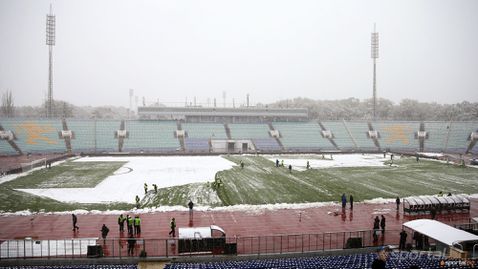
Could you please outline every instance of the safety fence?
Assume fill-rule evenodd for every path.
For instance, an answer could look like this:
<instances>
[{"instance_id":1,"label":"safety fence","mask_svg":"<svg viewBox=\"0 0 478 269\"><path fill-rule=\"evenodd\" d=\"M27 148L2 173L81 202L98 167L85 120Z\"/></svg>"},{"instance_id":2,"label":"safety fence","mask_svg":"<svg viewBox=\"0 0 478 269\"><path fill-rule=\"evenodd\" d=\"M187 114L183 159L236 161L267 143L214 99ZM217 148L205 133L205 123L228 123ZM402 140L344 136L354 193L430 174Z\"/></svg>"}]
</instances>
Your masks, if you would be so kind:
<instances>
[{"instance_id":1,"label":"safety fence","mask_svg":"<svg viewBox=\"0 0 478 269\"><path fill-rule=\"evenodd\" d=\"M272 235L262 236L238 237L199 239L163 238L156 239L132 238L109 238L105 240L96 238L77 238L58 240L43 240L31 238L19 239L0 240L0 259L23 258L73 258L96 257L104 256L121 258L134 256L163 257L185 256L201 254L218 255L231 254L254 255L317 252L332 250L367 247L385 245L398 245L400 231L396 230L377 231L369 230L342 232L307 234Z\"/></svg>"}]
</instances>

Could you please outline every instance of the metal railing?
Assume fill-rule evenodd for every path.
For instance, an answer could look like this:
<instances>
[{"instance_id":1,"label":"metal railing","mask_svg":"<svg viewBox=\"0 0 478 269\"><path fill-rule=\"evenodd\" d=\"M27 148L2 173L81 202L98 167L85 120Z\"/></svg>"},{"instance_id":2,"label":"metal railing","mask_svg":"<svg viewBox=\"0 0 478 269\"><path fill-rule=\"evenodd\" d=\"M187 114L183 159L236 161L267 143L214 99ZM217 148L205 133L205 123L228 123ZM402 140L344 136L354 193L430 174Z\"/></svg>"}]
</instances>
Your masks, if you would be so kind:
<instances>
[{"instance_id":1,"label":"metal railing","mask_svg":"<svg viewBox=\"0 0 478 269\"><path fill-rule=\"evenodd\" d=\"M128 238L99 239L95 238L80 238L57 240L39 240L30 238L17 240L0 240L0 259L37 258L84 258L90 256L98 256L99 253L88 253L90 246L101 246L102 252L100 256L121 258L130 257L137 257L145 254L149 257L163 257L186 256L199 254L220 255L227 253L246 255L257 255L274 254L318 252L358 247L348 245L349 241L358 241L350 238L359 238L359 247L367 247L385 245L399 245L399 230L387 230L383 235L380 230L374 241L374 230L364 230L361 231L308 234L273 235L242 237L230 237L219 240L210 240L206 251L202 251L197 241L189 239L167 238L151 239L135 238L129 242ZM233 245L233 250L226 250L227 246Z\"/></svg>"}]
</instances>

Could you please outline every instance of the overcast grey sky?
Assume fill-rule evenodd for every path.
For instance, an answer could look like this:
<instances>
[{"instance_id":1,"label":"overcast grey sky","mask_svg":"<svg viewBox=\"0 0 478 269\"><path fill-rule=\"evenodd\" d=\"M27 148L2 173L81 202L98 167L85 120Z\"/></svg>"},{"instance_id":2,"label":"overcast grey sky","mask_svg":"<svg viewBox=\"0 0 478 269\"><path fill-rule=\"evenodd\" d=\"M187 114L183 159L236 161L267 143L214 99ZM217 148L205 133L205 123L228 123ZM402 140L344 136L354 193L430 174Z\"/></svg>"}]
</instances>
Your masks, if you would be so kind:
<instances>
[{"instance_id":1,"label":"overcast grey sky","mask_svg":"<svg viewBox=\"0 0 478 269\"><path fill-rule=\"evenodd\" d=\"M45 17L52 2L57 21L56 42L54 49L54 99L61 99L79 105L129 105L128 89L133 88L140 99L145 96L148 103L155 101L184 103L186 97L191 101L195 95L200 103L216 97L222 105L222 92L226 90L229 103L234 97L237 104L244 102L246 94L250 92L252 103L267 103L286 98L305 97L316 99L370 98L372 94L372 61L370 57L370 35L375 21L380 37L380 57L378 61L378 96L397 102L405 98L446 103L478 100L478 1L433 0L425 1L291 1L244 1L201 1L86 1L0 0L0 92L10 89L14 95L16 105L39 105L46 95L48 75L48 48L45 44Z\"/></svg>"}]
</instances>

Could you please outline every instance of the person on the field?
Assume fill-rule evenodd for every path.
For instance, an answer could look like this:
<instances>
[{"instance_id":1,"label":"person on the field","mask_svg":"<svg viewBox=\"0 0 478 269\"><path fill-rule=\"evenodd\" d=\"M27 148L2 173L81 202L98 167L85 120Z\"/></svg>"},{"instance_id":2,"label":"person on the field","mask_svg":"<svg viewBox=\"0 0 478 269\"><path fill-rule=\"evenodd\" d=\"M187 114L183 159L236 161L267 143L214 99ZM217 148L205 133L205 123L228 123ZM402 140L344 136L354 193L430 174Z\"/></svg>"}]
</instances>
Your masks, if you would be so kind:
<instances>
[{"instance_id":1,"label":"person on the field","mask_svg":"<svg viewBox=\"0 0 478 269\"><path fill-rule=\"evenodd\" d=\"M77 216L74 214L72 214L72 215L73 231L78 230L79 230L79 227L77 225Z\"/></svg>"},{"instance_id":2,"label":"person on the field","mask_svg":"<svg viewBox=\"0 0 478 269\"><path fill-rule=\"evenodd\" d=\"M245 168L244 167L244 163L241 159L240 164L241 169Z\"/></svg>"},{"instance_id":3,"label":"person on the field","mask_svg":"<svg viewBox=\"0 0 478 269\"><path fill-rule=\"evenodd\" d=\"M146 195L148 191L148 187L147 183L144 183L144 189Z\"/></svg>"},{"instance_id":4,"label":"person on the field","mask_svg":"<svg viewBox=\"0 0 478 269\"><path fill-rule=\"evenodd\" d=\"M306 164L306 169L310 169L310 164L308 160Z\"/></svg>"},{"instance_id":5,"label":"person on the field","mask_svg":"<svg viewBox=\"0 0 478 269\"><path fill-rule=\"evenodd\" d=\"M342 204L342 208L344 208L345 209L347 201L345 194L346 193L343 193L341 199Z\"/></svg>"},{"instance_id":6,"label":"person on the field","mask_svg":"<svg viewBox=\"0 0 478 269\"><path fill-rule=\"evenodd\" d=\"M433 206L430 211L432 221L433 220L436 218L436 214L437 212L435 206Z\"/></svg>"},{"instance_id":7,"label":"person on the field","mask_svg":"<svg viewBox=\"0 0 478 269\"><path fill-rule=\"evenodd\" d=\"M275 163L276 167L279 167L279 160L277 158Z\"/></svg>"},{"instance_id":8,"label":"person on the field","mask_svg":"<svg viewBox=\"0 0 478 269\"><path fill-rule=\"evenodd\" d=\"M396 210L399 210L400 203L400 199L397 195L396 200Z\"/></svg>"},{"instance_id":9,"label":"person on the field","mask_svg":"<svg viewBox=\"0 0 478 269\"><path fill-rule=\"evenodd\" d=\"M126 218L123 217L123 214L120 214L120 216L118 218L119 231L122 232L124 232L124 223L126 219Z\"/></svg>"},{"instance_id":10,"label":"person on the field","mask_svg":"<svg viewBox=\"0 0 478 269\"><path fill-rule=\"evenodd\" d=\"M385 232L386 220L384 216L382 215L381 214L380 226L382 230L382 236Z\"/></svg>"},{"instance_id":11,"label":"person on the field","mask_svg":"<svg viewBox=\"0 0 478 269\"><path fill-rule=\"evenodd\" d=\"M109 232L109 228L104 224L103 225L100 231L101 231L102 238L103 238L105 244L105 242L106 238Z\"/></svg>"},{"instance_id":12,"label":"person on the field","mask_svg":"<svg viewBox=\"0 0 478 269\"><path fill-rule=\"evenodd\" d=\"M373 240L375 243L378 239L378 234L377 234L379 230L380 222L380 220L378 216L376 216L374 220L373 229Z\"/></svg>"},{"instance_id":13,"label":"person on the field","mask_svg":"<svg viewBox=\"0 0 478 269\"><path fill-rule=\"evenodd\" d=\"M135 234L137 235L141 234L141 220L139 216L137 215L136 215L133 222L134 226Z\"/></svg>"},{"instance_id":14,"label":"person on the field","mask_svg":"<svg viewBox=\"0 0 478 269\"><path fill-rule=\"evenodd\" d=\"M133 255L134 253L134 249L136 244L136 240L132 234L129 234L129 237L127 241L128 245L128 255Z\"/></svg>"},{"instance_id":15,"label":"person on the field","mask_svg":"<svg viewBox=\"0 0 478 269\"><path fill-rule=\"evenodd\" d=\"M399 250L405 250L406 240L408 235L407 234L404 229L400 233Z\"/></svg>"},{"instance_id":16,"label":"person on the field","mask_svg":"<svg viewBox=\"0 0 478 269\"><path fill-rule=\"evenodd\" d=\"M354 200L353 199L353 195L351 194L349 198L350 206L351 211L353 208L353 204Z\"/></svg>"},{"instance_id":17,"label":"person on the field","mask_svg":"<svg viewBox=\"0 0 478 269\"><path fill-rule=\"evenodd\" d=\"M133 234L133 218L131 216L127 215L126 220L128 232L128 234Z\"/></svg>"},{"instance_id":18,"label":"person on the field","mask_svg":"<svg viewBox=\"0 0 478 269\"><path fill-rule=\"evenodd\" d=\"M151 185L153 186L155 194L157 194L158 188L156 184Z\"/></svg>"},{"instance_id":19,"label":"person on the field","mask_svg":"<svg viewBox=\"0 0 478 269\"><path fill-rule=\"evenodd\" d=\"M191 199L188 204L189 212L189 214L190 222L193 218L193 208L194 204Z\"/></svg>"},{"instance_id":20,"label":"person on the field","mask_svg":"<svg viewBox=\"0 0 478 269\"><path fill-rule=\"evenodd\" d=\"M292 165L289 164L288 168L290 173L292 172Z\"/></svg>"},{"instance_id":21,"label":"person on the field","mask_svg":"<svg viewBox=\"0 0 478 269\"><path fill-rule=\"evenodd\" d=\"M175 233L176 223L175 218L172 218L170 223L170 227L171 231L169 233L170 236L175 237Z\"/></svg>"},{"instance_id":22,"label":"person on the field","mask_svg":"<svg viewBox=\"0 0 478 269\"><path fill-rule=\"evenodd\" d=\"M136 204L136 208L139 208L140 206L140 199L138 195L136 195L135 200Z\"/></svg>"},{"instance_id":23,"label":"person on the field","mask_svg":"<svg viewBox=\"0 0 478 269\"><path fill-rule=\"evenodd\" d=\"M281 160L281 167L284 167L284 160Z\"/></svg>"}]
</instances>

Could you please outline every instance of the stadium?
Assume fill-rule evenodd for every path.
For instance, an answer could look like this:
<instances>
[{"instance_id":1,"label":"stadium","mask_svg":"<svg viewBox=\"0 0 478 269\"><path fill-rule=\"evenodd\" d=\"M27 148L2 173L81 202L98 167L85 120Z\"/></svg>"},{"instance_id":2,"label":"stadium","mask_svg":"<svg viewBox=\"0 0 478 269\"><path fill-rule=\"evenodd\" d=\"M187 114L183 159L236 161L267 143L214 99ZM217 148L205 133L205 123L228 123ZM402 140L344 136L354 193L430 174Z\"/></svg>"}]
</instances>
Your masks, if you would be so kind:
<instances>
[{"instance_id":1,"label":"stadium","mask_svg":"<svg viewBox=\"0 0 478 269\"><path fill-rule=\"evenodd\" d=\"M377 15L371 1L363 11L361 4L318 1L296 3L275 1L229 3L225 1L191 1L187 3L160 1L110 1L57 3L60 25L57 51L57 25L52 3L45 19L31 10L46 8L42 0L26 3L6 0L0 6L0 35L5 40L0 47L0 88L8 89L0 98L0 269L143 269L390 268L478 268L478 118L476 98L476 52L475 13L476 3L464 3L462 8L451 8L442 2L425 5L427 12L420 11L417 5L380 3ZM35 44L40 38L34 22L41 21L46 30L48 53L48 82L41 106L39 85L47 77L37 78L44 69L36 66L41 53ZM389 50L385 52L383 84L383 99L377 96L377 63L379 56L379 35L373 17L386 31L382 40ZM368 100L369 74L362 66L373 59L372 98ZM373 24L373 32L363 40L362 30ZM127 101L120 93L129 87L129 108L124 107ZM452 45L442 38L450 35L450 25L454 28ZM217 90L222 91L222 104L216 103ZM235 94L248 96L243 104ZM448 44L454 53L444 53ZM20 25L13 32L8 25ZM418 21L417 25L407 25L408 21ZM53 61L57 80L53 81ZM226 89L234 95L226 99ZM13 92L20 104L14 104ZM252 95L258 103L249 102ZM176 102L185 95L185 102Z\"/></svg>"},{"instance_id":2,"label":"stadium","mask_svg":"<svg viewBox=\"0 0 478 269\"><path fill-rule=\"evenodd\" d=\"M205 109L177 108L138 108L140 120L5 119L1 121L2 185L1 250L2 262L13 264L20 258L30 258L33 265L45 258L71 259L72 263L82 263L85 257L104 256L93 263L137 264L133 256L171 268L300 268L335 267L360 268L369 266L375 257L370 248L385 245L397 247L400 232L406 223L425 218L430 219L432 205L440 205L441 209L435 220L475 233L477 224L473 224L477 201L476 168L469 163L476 154L477 122L339 121L309 121L307 109ZM429 253L453 252L460 245L444 246L440 238L430 238L428 250L417 253L417 259L399 258L404 252L392 252L395 268L404 268L413 263L434 267L444 260ZM127 233L117 231L118 214L141 215L143 233L137 235L133 255L127 252ZM383 214L387 220L387 228L376 239L372 228L373 218ZM339 206L341 193L354 196L355 204L352 210L348 200L344 209ZM169 222L174 216L179 232L178 237L168 237ZM112 231L104 242L97 232L103 223ZM71 232L71 213L78 215L80 230ZM185 206L192 199L196 205L192 217ZM474 246L462 242L464 249L474 256ZM409 233L407 244L410 250L417 247ZM188 229L199 229L193 237L187 237ZM401 203L399 210L395 209L395 197L400 197ZM448 197L437 197L438 192L453 193ZM447 257L447 264L456 264L460 261ZM134 196L140 196L140 203L134 203ZM145 182L150 190L143 190Z\"/></svg>"}]
</instances>

